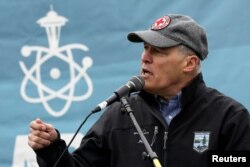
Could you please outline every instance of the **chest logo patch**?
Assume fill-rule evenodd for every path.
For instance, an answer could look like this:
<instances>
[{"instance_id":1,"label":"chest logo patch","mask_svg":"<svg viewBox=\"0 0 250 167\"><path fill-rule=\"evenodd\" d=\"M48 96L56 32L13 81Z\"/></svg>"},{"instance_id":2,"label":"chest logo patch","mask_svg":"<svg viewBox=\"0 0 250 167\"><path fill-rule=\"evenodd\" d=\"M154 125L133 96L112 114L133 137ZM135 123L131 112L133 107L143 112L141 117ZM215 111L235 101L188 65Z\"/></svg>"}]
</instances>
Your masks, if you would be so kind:
<instances>
[{"instance_id":1,"label":"chest logo patch","mask_svg":"<svg viewBox=\"0 0 250 167\"><path fill-rule=\"evenodd\" d=\"M194 135L193 149L198 152L201 153L207 150L209 146L209 144L210 132L207 132L203 131L201 132L195 132Z\"/></svg>"}]
</instances>

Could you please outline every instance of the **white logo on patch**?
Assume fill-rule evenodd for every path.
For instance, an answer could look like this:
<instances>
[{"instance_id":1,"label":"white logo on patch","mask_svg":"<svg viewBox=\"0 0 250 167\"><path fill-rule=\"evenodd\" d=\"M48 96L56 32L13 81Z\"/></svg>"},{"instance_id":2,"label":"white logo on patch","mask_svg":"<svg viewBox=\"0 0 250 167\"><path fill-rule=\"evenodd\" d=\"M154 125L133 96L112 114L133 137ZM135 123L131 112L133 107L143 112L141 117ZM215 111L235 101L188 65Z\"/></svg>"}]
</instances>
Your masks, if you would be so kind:
<instances>
[{"instance_id":1,"label":"white logo on patch","mask_svg":"<svg viewBox=\"0 0 250 167\"><path fill-rule=\"evenodd\" d=\"M91 80L87 73L86 74L87 69L91 67L93 63L92 58L88 56L83 57L81 64L75 63L73 56L74 51L88 52L88 47L82 44L75 43L66 45L59 47L60 33L61 28L68 21L65 17L59 16L52 8L46 16L38 20L37 22L40 26L45 28L48 38L49 48L42 46L22 46L21 52L24 57L35 56L34 64L29 67L24 62L20 61L19 63L22 70L25 76L21 84L20 92L22 97L28 102L33 103L42 103L44 107L48 113L55 117L59 117L65 114L71 105L73 101L83 101L89 98L93 91L93 85ZM42 76L42 68L46 65L43 63L50 61L56 61L60 60L60 63L55 63L52 65L66 64L68 69L62 73L60 67L56 67L46 66L47 71L49 75L52 80L48 81L54 85L49 86L43 83ZM79 84L80 79L86 80L86 82L83 94L75 95L76 85ZM65 101L62 107L55 109L49 102L56 99ZM69 81L60 86L60 82L54 82L60 79L61 75L66 73L69 72ZM32 88L31 86L35 86L36 95L29 95L28 92L30 93ZM52 86L60 87L56 89Z\"/></svg>"},{"instance_id":2,"label":"white logo on patch","mask_svg":"<svg viewBox=\"0 0 250 167\"><path fill-rule=\"evenodd\" d=\"M193 149L198 152L200 153L206 151L208 148L209 144L210 132L195 132L194 137Z\"/></svg>"}]
</instances>

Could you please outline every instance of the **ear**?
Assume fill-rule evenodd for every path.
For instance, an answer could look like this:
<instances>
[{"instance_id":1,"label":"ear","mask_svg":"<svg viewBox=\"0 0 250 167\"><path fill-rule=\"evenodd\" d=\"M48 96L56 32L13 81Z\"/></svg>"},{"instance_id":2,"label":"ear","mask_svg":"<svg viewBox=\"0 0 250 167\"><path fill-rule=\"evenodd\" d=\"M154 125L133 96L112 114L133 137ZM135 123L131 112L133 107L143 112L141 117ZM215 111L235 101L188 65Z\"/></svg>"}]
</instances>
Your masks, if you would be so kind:
<instances>
[{"instance_id":1,"label":"ear","mask_svg":"<svg viewBox=\"0 0 250 167\"><path fill-rule=\"evenodd\" d=\"M186 72L191 72L195 70L196 70L197 65L199 65L200 61L198 57L195 55L191 55L186 57L186 62L184 63L186 63L184 68L183 71Z\"/></svg>"}]
</instances>

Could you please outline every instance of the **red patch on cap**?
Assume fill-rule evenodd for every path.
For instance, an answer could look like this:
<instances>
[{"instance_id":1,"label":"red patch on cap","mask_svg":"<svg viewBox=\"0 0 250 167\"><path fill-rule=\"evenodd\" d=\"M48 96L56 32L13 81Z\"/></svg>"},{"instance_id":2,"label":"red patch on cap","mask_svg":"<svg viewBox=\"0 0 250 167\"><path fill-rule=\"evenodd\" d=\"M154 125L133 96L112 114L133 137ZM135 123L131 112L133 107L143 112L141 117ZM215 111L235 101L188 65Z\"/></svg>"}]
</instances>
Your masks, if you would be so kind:
<instances>
[{"instance_id":1,"label":"red patch on cap","mask_svg":"<svg viewBox=\"0 0 250 167\"><path fill-rule=\"evenodd\" d=\"M159 30L163 29L169 25L171 20L169 16L164 16L160 18L155 21L155 22L151 27L152 30Z\"/></svg>"}]
</instances>

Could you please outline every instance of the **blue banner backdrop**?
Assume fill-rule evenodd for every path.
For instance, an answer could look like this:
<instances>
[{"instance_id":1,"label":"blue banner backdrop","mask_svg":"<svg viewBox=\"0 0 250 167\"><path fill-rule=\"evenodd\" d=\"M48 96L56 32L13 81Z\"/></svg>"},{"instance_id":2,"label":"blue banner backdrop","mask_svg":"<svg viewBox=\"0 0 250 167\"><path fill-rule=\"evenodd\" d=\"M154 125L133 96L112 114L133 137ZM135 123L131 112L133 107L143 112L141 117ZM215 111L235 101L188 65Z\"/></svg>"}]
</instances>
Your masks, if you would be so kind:
<instances>
[{"instance_id":1,"label":"blue banner backdrop","mask_svg":"<svg viewBox=\"0 0 250 167\"><path fill-rule=\"evenodd\" d=\"M0 51L1 56L0 67L0 97L1 101L0 106L2 116L0 118L0 130L1 134L0 141L0 167L36 167L34 152L27 146L27 139L30 121L36 118L40 118L55 125L62 133L62 137L68 141L84 118L95 106L106 98L117 88L123 84L134 75L139 74L140 60L140 55L143 48L141 44L133 44L127 41L126 36L128 32L147 28L160 16L170 13L178 13L190 15L206 29L208 36L210 52L208 58L203 64L203 74L208 86L214 87L239 101L250 109L250 94L248 88L250 84L249 70L250 66L250 23L249 18L250 0L225 0L220 1L212 0L208 1L196 0L183 1L179 0L172 1L164 0L125 0L93 0L89 1L77 0L52 1L48 0L27 0L23 1L17 0L1 0L0 5ZM77 147L82 137L102 112L100 112L89 119L72 145L72 150Z\"/></svg>"}]
</instances>

